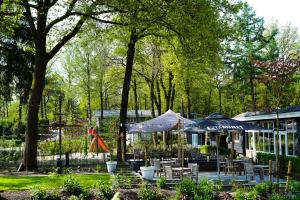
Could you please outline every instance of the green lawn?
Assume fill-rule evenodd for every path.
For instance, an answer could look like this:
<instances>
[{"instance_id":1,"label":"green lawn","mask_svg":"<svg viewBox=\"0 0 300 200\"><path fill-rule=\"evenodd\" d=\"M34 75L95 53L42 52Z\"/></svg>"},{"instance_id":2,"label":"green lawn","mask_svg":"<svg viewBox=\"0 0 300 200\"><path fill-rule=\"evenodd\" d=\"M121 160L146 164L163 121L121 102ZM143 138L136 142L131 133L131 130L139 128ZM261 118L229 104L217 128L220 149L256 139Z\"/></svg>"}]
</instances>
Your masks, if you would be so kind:
<instances>
[{"instance_id":1,"label":"green lawn","mask_svg":"<svg viewBox=\"0 0 300 200\"><path fill-rule=\"evenodd\" d=\"M58 188L62 186L63 181L67 175L53 175L51 176L0 176L0 191L9 190L22 190L31 189L38 186L47 189L54 189ZM85 187L89 187L91 186L99 180L106 181L108 182L110 179L110 175L108 174L74 174L73 176Z\"/></svg>"}]
</instances>

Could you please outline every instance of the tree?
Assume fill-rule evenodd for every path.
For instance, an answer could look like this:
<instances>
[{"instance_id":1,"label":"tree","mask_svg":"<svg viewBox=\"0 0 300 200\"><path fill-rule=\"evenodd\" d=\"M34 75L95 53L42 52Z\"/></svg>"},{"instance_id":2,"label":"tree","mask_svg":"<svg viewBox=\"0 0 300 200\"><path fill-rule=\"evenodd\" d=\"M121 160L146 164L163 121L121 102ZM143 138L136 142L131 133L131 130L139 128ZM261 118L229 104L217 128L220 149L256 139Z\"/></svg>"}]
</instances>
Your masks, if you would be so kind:
<instances>
[{"instance_id":1,"label":"tree","mask_svg":"<svg viewBox=\"0 0 300 200\"><path fill-rule=\"evenodd\" d=\"M32 87L32 92L30 96L27 120L25 153L24 154L24 163L26 170L37 170L37 162L36 157L37 153L38 125L38 113L43 91L45 86L45 75L48 62L53 58L66 43L78 33L82 26L89 16L89 14L94 14L101 17L101 14L107 14L112 12L107 10L102 6L97 10L95 10L95 2L81 2L77 0L73 0L62 2L55 0L52 1L44 0L33 2L26 0L13 2L3 1L6 5L10 5L10 9L17 7L21 9L25 12L25 17L29 24L34 44L35 56L35 63ZM63 30L60 32L61 38L55 38L56 43L51 44L51 34L55 34L56 30ZM7 8L9 7L5 7L5 13L8 13ZM57 13L64 13L60 15ZM65 29L62 27L68 27Z\"/></svg>"},{"instance_id":2,"label":"tree","mask_svg":"<svg viewBox=\"0 0 300 200\"><path fill-rule=\"evenodd\" d=\"M224 56L224 61L228 69L232 70L233 78L240 83L241 87L243 87L243 91L250 91L251 99L251 107L253 112L257 110L256 99L256 77L258 73L257 69L252 65L251 60L261 60L263 51L275 35L277 33L275 32L266 37L264 35L264 31L265 31L263 18L257 17L254 10L247 4L244 5L240 13L238 13L235 23L236 28L236 32L233 41L229 40L227 44L228 46Z\"/></svg>"},{"instance_id":3,"label":"tree","mask_svg":"<svg viewBox=\"0 0 300 200\"><path fill-rule=\"evenodd\" d=\"M275 60L269 61L254 61L254 65L259 69L262 70L261 80L266 84L271 85L273 94L276 100L275 109L276 107L276 138L276 162L277 168L276 166L276 171L277 183L279 180L279 164L278 160L279 154L279 108L282 102L282 98L284 90L286 89L291 82L294 75L300 68L300 55L289 55L289 57L281 57Z\"/></svg>"}]
</instances>

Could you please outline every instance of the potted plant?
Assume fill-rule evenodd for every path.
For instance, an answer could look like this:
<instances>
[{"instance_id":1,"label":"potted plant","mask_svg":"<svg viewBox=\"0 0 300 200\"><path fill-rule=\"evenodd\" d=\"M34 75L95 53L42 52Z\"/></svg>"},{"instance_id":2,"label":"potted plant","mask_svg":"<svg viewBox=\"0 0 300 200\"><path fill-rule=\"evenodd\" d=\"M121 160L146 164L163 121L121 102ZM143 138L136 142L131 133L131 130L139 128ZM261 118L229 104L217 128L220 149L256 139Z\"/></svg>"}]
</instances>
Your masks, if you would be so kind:
<instances>
[{"instance_id":1,"label":"potted plant","mask_svg":"<svg viewBox=\"0 0 300 200\"><path fill-rule=\"evenodd\" d=\"M108 144L110 152L109 150L109 161L106 162L108 173L114 173L117 167L117 161L112 161L112 157L113 145L112 146L113 141L110 141Z\"/></svg>"},{"instance_id":2,"label":"potted plant","mask_svg":"<svg viewBox=\"0 0 300 200\"><path fill-rule=\"evenodd\" d=\"M149 166L148 163L148 158L149 152L152 147L152 142L144 139L140 139L135 145L137 149L138 148L144 150L145 154L145 166L141 166L140 169L142 174L142 178L148 180L153 180L155 168L154 166Z\"/></svg>"}]
</instances>

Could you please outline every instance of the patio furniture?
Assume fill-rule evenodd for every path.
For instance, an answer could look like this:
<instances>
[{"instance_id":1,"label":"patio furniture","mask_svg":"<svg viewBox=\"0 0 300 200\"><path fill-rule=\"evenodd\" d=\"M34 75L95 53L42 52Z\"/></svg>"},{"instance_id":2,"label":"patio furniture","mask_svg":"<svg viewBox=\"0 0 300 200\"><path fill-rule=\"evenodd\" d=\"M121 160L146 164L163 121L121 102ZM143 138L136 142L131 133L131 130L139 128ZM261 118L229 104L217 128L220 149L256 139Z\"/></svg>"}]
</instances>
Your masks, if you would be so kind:
<instances>
[{"instance_id":1,"label":"patio furniture","mask_svg":"<svg viewBox=\"0 0 300 200\"><path fill-rule=\"evenodd\" d=\"M233 161L230 159L226 159L225 171L225 175L228 175L226 174L231 172L233 176L235 173L236 175L236 166L234 166Z\"/></svg>"},{"instance_id":2,"label":"patio furniture","mask_svg":"<svg viewBox=\"0 0 300 200\"><path fill-rule=\"evenodd\" d=\"M161 174L161 169L160 160L158 159L154 159L153 161L153 165L155 168L155 169L157 176L159 176L160 178Z\"/></svg>"},{"instance_id":3,"label":"patio furniture","mask_svg":"<svg viewBox=\"0 0 300 200\"><path fill-rule=\"evenodd\" d=\"M239 160L236 159L232 160L232 161L236 171L240 176L241 174L241 172L244 171L243 166L243 160Z\"/></svg>"},{"instance_id":4,"label":"patio furniture","mask_svg":"<svg viewBox=\"0 0 300 200\"><path fill-rule=\"evenodd\" d=\"M173 172L175 171L173 171L171 166L164 166L164 174L167 179L172 179L179 178L179 176L178 175Z\"/></svg>"},{"instance_id":5,"label":"patio furniture","mask_svg":"<svg viewBox=\"0 0 300 200\"><path fill-rule=\"evenodd\" d=\"M173 167L172 170L176 176L180 176L178 177L183 178L185 176L190 176L191 174L191 168L181 167Z\"/></svg>"},{"instance_id":6,"label":"patio furniture","mask_svg":"<svg viewBox=\"0 0 300 200\"><path fill-rule=\"evenodd\" d=\"M264 180L264 171L267 170L268 170L269 166L267 165L254 165L254 171L259 174L260 180L260 182L263 182Z\"/></svg>"},{"instance_id":7,"label":"patio furniture","mask_svg":"<svg viewBox=\"0 0 300 200\"><path fill-rule=\"evenodd\" d=\"M248 176L252 177L251 181L252 180L256 179L255 178L254 167L252 163L244 163L244 166L246 179L247 181Z\"/></svg>"},{"instance_id":8,"label":"patio furniture","mask_svg":"<svg viewBox=\"0 0 300 200\"><path fill-rule=\"evenodd\" d=\"M195 181L196 184L198 184L198 180L199 168L198 164L194 163L188 163L188 168L192 169L191 170L191 173L189 173L190 177L193 181Z\"/></svg>"}]
</instances>

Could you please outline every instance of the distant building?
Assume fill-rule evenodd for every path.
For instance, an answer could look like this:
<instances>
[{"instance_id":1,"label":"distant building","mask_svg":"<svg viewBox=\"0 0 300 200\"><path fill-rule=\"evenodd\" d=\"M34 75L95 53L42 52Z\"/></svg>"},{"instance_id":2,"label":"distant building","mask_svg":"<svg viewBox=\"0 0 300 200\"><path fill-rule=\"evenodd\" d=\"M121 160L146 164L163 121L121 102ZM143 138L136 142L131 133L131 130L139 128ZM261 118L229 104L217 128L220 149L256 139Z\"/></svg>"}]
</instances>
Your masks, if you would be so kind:
<instances>
[{"instance_id":1,"label":"distant building","mask_svg":"<svg viewBox=\"0 0 300 200\"><path fill-rule=\"evenodd\" d=\"M129 123L133 123L139 121L144 121L152 118L151 111L152 110L138 110L138 114L139 120L136 119L136 115L135 110L128 110L127 113L127 122ZM120 113L120 110L103 110L103 117L106 118L115 117L119 117ZM97 120L97 121L98 126L101 118L101 110L97 110L94 112L94 116ZM155 115L157 116L157 111L155 111Z\"/></svg>"},{"instance_id":2,"label":"distant building","mask_svg":"<svg viewBox=\"0 0 300 200\"><path fill-rule=\"evenodd\" d=\"M232 118L241 121L250 122L261 126L265 128L271 129L271 131L256 131L246 132L246 138L247 136L246 144L247 154L251 156L255 157L257 152L275 153L276 149L275 147L276 141L275 135L277 130L276 119L276 112L247 112L238 115ZM300 134L300 106L292 106L287 108L279 110L279 155L296 156L300 156L300 140L299 142Z\"/></svg>"}]
</instances>

